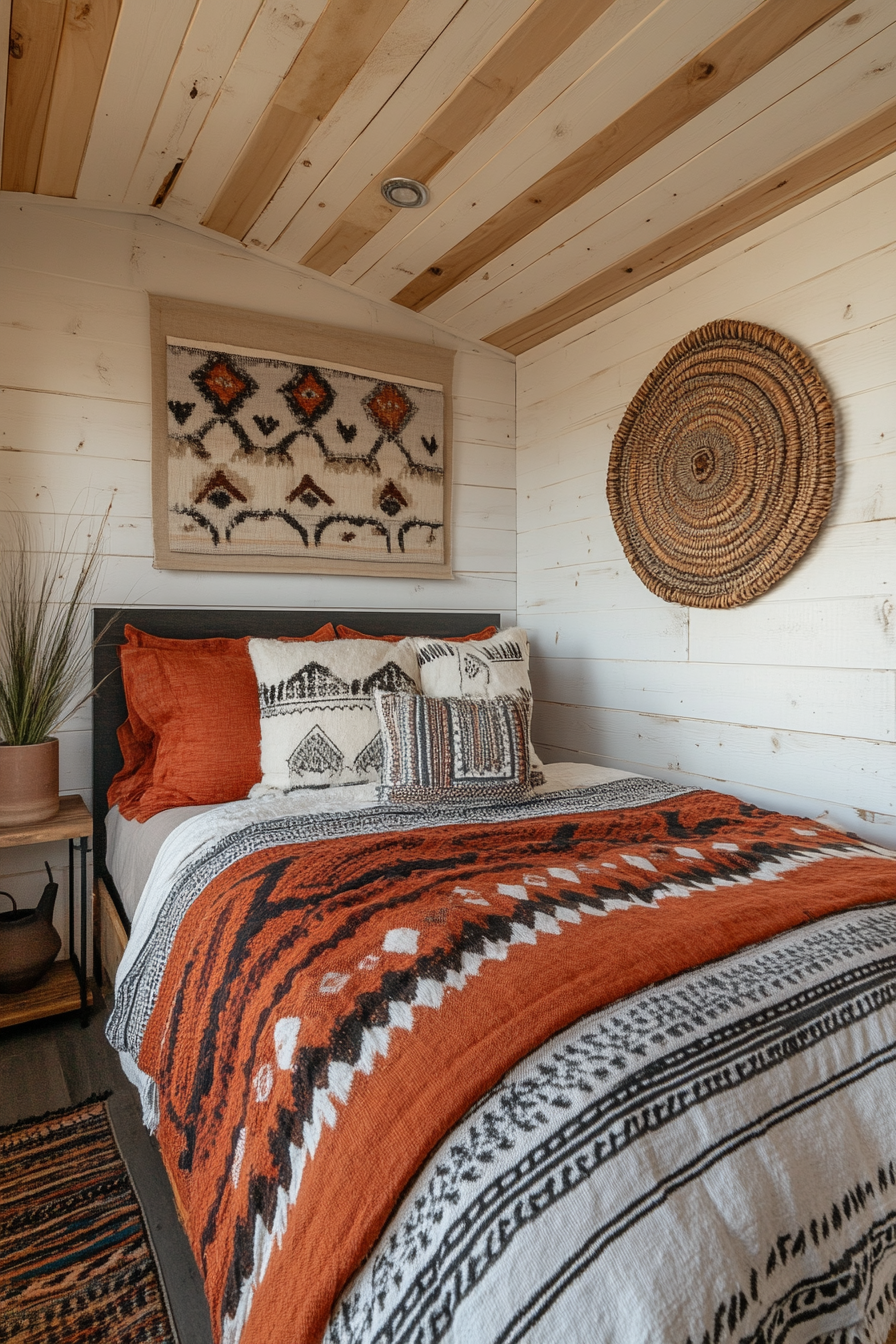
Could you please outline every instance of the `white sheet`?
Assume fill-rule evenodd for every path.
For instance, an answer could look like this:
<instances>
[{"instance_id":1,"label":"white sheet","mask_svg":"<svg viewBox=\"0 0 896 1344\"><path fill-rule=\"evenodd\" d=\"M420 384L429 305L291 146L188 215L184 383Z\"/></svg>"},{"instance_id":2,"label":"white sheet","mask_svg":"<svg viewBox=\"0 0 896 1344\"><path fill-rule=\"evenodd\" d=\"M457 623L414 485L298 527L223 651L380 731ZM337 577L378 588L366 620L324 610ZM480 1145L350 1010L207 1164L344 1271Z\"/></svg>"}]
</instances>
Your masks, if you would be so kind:
<instances>
[{"instance_id":1,"label":"white sheet","mask_svg":"<svg viewBox=\"0 0 896 1344\"><path fill-rule=\"evenodd\" d=\"M212 810L215 805L193 806L164 810L145 822L123 818L116 804L108 813L105 821L106 833L106 864L129 919L133 920L136 909L157 855L164 841L184 821Z\"/></svg>"}]
</instances>

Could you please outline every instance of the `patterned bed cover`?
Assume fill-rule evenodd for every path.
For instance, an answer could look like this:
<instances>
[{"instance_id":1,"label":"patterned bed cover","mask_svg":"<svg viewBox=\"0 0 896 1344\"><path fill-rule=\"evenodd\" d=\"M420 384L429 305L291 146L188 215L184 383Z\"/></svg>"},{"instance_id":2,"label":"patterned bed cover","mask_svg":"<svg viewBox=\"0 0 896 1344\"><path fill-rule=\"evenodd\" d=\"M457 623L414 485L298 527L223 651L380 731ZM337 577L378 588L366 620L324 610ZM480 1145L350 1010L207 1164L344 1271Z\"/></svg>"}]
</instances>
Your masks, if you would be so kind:
<instances>
[{"instance_id":1,"label":"patterned bed cover","mask_svg":"<svg viewBox=\"0 0 896 1344\"><path fill-rule=\"evenodd\" d=\"M216 1338L250 1344L549 1341L553 1344L719 1344L720 1340L883 1344L896 1310L896 855L795 818L766 813L728 797L629 776L541 796L522 806L439 817L397 808L298 816L269 798L246 825L239 812L191 821L158 857L120 973L109 1034L144 1094L207 1286Z\"/></svg>"}]
</instances>

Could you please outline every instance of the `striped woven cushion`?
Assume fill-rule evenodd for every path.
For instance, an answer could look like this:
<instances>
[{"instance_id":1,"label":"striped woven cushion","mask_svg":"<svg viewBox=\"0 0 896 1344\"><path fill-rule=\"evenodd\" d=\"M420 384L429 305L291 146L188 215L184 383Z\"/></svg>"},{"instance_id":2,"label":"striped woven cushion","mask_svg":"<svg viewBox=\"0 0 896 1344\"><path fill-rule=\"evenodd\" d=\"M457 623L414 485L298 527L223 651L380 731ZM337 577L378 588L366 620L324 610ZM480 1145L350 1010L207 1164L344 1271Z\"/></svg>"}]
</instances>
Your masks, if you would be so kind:
<instances>
[{"instance_id":1,"label":"striped woven cushion","mask_svg":"<svg viewBox=\"0 0 896 1344\"><path fill-rule=\"evenodd\" d=\"M529 702L508 695L491 699L437 698L409 694L377 692L375 698L383 742L382 800L397 803L414 803L519 801L529 795Z\"/></svg>"}]
</instances>

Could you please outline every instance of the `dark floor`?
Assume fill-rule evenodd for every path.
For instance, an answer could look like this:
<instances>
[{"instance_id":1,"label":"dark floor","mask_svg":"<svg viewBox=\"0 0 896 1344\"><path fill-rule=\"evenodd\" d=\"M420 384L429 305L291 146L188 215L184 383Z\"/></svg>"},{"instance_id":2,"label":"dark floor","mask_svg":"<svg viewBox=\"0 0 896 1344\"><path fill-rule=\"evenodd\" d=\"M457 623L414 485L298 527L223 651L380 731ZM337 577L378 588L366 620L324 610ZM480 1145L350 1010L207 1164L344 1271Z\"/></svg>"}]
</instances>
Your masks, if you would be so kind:
<instances>
[{"instance_id":1,"label":"dark floor","mask_svg":"<svg viewBox=\"0 0 896 1344\"><path fill-rule=\"evenodd\" d=\"M211 1344L212 1336L202 1283L192 1253L178 1218L158 1148L142 1124L138 1094L122 1073L116 1052L106 1042L103 1029L107 1011L96 1010L84 1030L75 1014L0 1030L0 1126L81 1102L93 1093L110 1091L109 1110L118 1142L143 1206L182 1344Z\"/></svg>"}]
</instances>

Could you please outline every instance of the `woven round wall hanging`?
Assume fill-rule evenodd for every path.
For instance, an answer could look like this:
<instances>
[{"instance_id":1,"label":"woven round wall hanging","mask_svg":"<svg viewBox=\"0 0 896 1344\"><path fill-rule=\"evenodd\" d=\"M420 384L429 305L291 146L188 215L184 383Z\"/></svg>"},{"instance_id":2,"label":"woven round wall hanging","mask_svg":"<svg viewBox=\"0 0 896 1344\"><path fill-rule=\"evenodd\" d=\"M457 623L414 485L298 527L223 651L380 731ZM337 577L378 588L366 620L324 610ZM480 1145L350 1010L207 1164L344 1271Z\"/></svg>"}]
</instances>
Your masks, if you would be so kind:
<instances>
[{"instance_id":1,"label":"woven round wall hanging","mask_svg":"<svg viewBox=\"0 0 896 1344\"><path fill-rule=\"evenodd\" d=\"M665 600L690 606L724 608L742 605L765 592L794 566L816 535L830 507L835 479L834 417L827 391L815 366L800 349L780 333L749 323L721 319L690 333L666 354L635 395L614 438L606 488L613 521L629 562L647 587Z\"/></svg>"}]
</instances>

